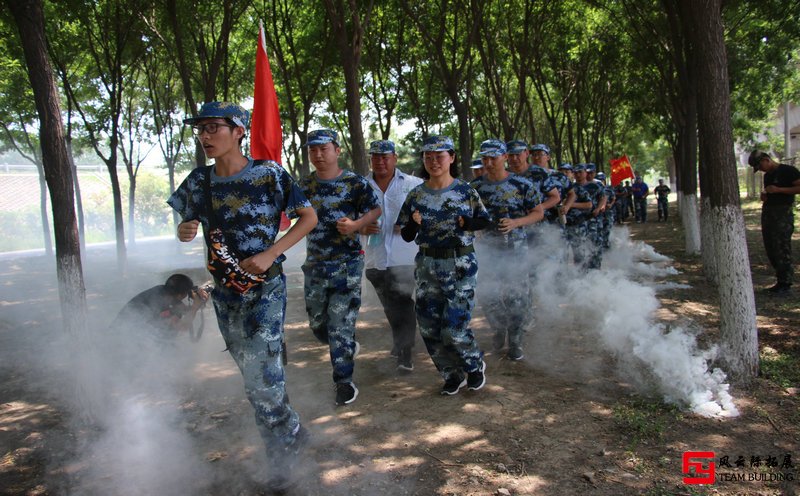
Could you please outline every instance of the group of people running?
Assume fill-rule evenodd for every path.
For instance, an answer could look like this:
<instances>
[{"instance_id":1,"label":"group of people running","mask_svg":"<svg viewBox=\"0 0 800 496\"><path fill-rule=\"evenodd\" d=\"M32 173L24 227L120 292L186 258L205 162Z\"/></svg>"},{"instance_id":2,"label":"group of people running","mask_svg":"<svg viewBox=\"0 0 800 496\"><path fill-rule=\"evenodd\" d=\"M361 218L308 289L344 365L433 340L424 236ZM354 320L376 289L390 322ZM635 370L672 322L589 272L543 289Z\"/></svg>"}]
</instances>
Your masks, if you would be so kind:
<instances>
[{"instance_id":1,"label":"group of people running","mask_svg":"<svg viewBox=\"0 0 800 496\"><path fill-rule=\"evenodd\" d=\"M482 142L479 151L484 173L470 183L460 179L454 144L448 136L425 137L420 148L423 167L419 177L398 170L395 144L389 140L373 141L369 148L371 172L366 178L339 166L340 147L337 133L326 128L309 132L304 144L316 171L296 181L274 161L255 161L242 153L241 144L249 126L249 113L235 103L213 102L204 104L197 116L185 119L214 165L193 170L167 201L182 218L177 231L180 241L193 241L201 225L210 246L208 232L217 229L227 246L226 251L242 271L257 276L259 283L246 290L227 283L223 274L212 269L216 284L211 295L221 334L244 379L246 393L255 410L256 421L273 465L271 484L278 489L289 480L291 461L309 436L286 394L284 367L285 351L283 328L287 289L281 266L287 250L306 237L306 258L303 264L305 306L313 335L328 346L337 406L351 405L360 393L353 380L355 360L360 347L356 337L356 320L360 309L362 272L374 287L390 324L398 373L413 372L413 350L417 327L431 360L443 379L441 395L455 395L464 388L477 392L486 384L486 361L470 326L476 295L493 330L493 348L512 361L523 359L523 339L531 318L531 270L519 270L535 263L534 249L546 225L561 232L572 252L574 263L583 270L599 268L614 220L614 191L592 164L561 164L556 171L549 168L550 150L547 145L491 139ZM517 260L522 264L500 264L477 284L478 259ZM278 238L282 213L298 220Z\"/></svg>"}]
</instances>

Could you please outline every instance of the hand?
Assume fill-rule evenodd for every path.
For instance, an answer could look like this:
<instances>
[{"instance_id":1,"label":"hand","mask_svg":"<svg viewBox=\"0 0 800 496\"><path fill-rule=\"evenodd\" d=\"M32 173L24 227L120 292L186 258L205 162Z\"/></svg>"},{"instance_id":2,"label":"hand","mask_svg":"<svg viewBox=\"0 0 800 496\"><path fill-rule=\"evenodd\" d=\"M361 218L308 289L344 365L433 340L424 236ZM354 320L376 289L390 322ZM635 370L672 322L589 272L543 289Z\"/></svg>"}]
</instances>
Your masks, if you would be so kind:
<instances>
[{"instance_id":1,"label":"hand","mask_svg":"<svg viewBox=\"0 0 800 496\"><path fill-rule=\"evenodd\" d=\"M422 217L421 213L417 210L412 215L412 220L419 225L421 225L422 221Z\"/></svg>"},{"instance_id":2,"label":"hand","mask_svg":"<svg viewBox=\"0 0 800 496\"><path fill-rule=\"evenodd\" d=\"M347 217L342 217L336 221L336 225L337 231L341 234L345 235L349 235L355 233L358 228L358 224L353 220Z\"/></svg>"},{"instance_id":3,"label":"hand","mask_svg":"<svg viewBox=\"0 0 800 496\"><path fill-rule=\"evenodd\" d=\"M766 202L767 196L766 192L762 191L760 194L760 199L763 203L765 200Z\"/></svg>"},{"instance_id":4,"label":"hand","mask_svg":"<svg viewBox=\"0 0 800 496\"><path fill-rule=\"evenodd\" d=\"M245 259L240 264L241 268L253 274L264 274L273 264L277 257L267 250Z\"/></svg>"},{"instance_id":5,"label":"hand","mask_svg":"<svg viewBox=\"0 0 800 496\"><path fill-rule=\"evenodd\" d=\"M592 210L592 215L593 217L597 217L600 214L601 210L600 208L595 208L597 209Z\"/></svg>"},{"instance_id":6,"label":"hand","mask_svg":"<svg viewBox=\"0 0 800 496\"><path fill-rule=\"evenodd\" d=\"M457 220L458 226L461 228L465 227L464 226L464 218L461 216L459 216Z\"/></svg>"},{"instance_id":7,"label":"hand","mask_svg":"<svg viewBox=\"0 0 800 496\"><path fill-rule=\"evenodd\" d=\"M764 188L764 192L772 194L777 193L781 193L781 191L779 191L780 187L775 185L769 185Z\"/></svg>"},{"instance_id":8,"label":"hand","mask_svg":"<svg viewBox=\"0 0 800 496\"><path fill-rule=\"evenodd\" d=\"M199 220L191 220L180 223L178 227L178 239L183 242L187 242L191 241L196 237L200 223Z\"/></svg>"},{"instance_id":9,"label":"hand","mask_svg":"<svg viewBox=\"0 0 800 496\"><path fill-rule=\"evenodd\" d=\"M193 301L193 308L196 310L205 305L210 295L204 288L200 287L196 290L192 291Z\"/></svg>"},{"instance_id":10,"label":"hand","mask_svg":"<svg viewBox=\"0 0 800 496\"><path fill-rule=\"evenodd\" d=\"M506 234L518 227L518 223L515 219L507 218L501 218L497 223L497 230L502 233Z\"/></svg>"},{"instance_id":11,"label":"hand","mask_svg":"<svg viewBox=\"0 0 800 496\"><path fill-rule=\"evenodd\" d=\"M379 226L377 221L375 221L363 227L360 231L361 234L367 235L376 234L380 234L381 230Z\"/></svg>"}]
</instances>

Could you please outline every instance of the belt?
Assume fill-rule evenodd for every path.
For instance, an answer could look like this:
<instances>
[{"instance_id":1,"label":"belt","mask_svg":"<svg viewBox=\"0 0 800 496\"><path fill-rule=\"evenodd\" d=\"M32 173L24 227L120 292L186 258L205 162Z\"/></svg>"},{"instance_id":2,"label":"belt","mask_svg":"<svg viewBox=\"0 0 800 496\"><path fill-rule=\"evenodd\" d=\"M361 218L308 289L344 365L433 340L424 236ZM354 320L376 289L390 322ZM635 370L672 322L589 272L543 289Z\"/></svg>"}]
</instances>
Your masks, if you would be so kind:
<instances>
[{"instance_id":1,"label":"belt","mask_svg":"<svg viewBox=\"0 0 800 496\"><path fill-rule=\"evenodd\" d=\"M419 252L424 256L439 259L457 258L458 257L469 254L474 253L474 248L472 244L468 246L464 246L452 248L430 248L420 247Z\"/></svg>"}]
</instances>

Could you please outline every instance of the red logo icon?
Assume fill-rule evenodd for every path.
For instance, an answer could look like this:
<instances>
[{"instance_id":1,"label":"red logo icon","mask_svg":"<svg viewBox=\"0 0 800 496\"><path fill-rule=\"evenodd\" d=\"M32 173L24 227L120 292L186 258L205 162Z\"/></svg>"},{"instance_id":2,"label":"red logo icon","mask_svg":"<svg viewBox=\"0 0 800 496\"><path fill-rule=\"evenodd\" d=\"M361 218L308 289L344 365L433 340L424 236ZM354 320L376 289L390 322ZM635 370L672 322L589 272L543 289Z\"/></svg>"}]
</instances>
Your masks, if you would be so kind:
<instances>
[{"instance_id":1,"label":"red logo icon","mask_svg":"<svg viewBox=\"0 0 800 496\"><path fill-rule=\"evenodd\" d=\"M686 484L715 484L715 453L708 451L688 451L683 453L682 462L682 473L685 475L682 481ZM707 462L707 467L705 467L705 462Z\"/></svg>"}]
</instances>

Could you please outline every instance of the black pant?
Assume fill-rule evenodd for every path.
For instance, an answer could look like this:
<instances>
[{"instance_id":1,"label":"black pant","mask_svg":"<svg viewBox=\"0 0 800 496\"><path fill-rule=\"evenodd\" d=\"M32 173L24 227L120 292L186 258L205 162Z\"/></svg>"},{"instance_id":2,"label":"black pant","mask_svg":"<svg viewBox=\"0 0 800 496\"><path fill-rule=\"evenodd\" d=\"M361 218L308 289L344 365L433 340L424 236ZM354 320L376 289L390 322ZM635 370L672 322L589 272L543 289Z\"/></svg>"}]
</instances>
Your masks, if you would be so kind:
<instances>
[{"instance_id":1,"label":"black pant","mask_svg":"<svg viewBox=\"0 0 800 496\"><path fill-rule=\"evenodd\" d=\"M414 276L414 266L394 266L383 270L372 268L366 269L365 274L367 278L373 286L384 309L385 314L392 330L394 347L398 350L409 349L414 346L416 329L415 303L413 297L415 283Z\"/></svg>"},{"instance_id":2,"label":"black pant","mask_svg":"<svg viewBox=\"0 0 800 496\"><path fill-rule=\"evenodd\" d=\"M772 266L775 270L777 278L777 283L784 285L792 285L793 273L791 246L791 240L794 227L794 219L791 205L783 205L773 206L763 205L761 217L762 227L762 235L766 253Z\"/></svg>"}]
</instances>

